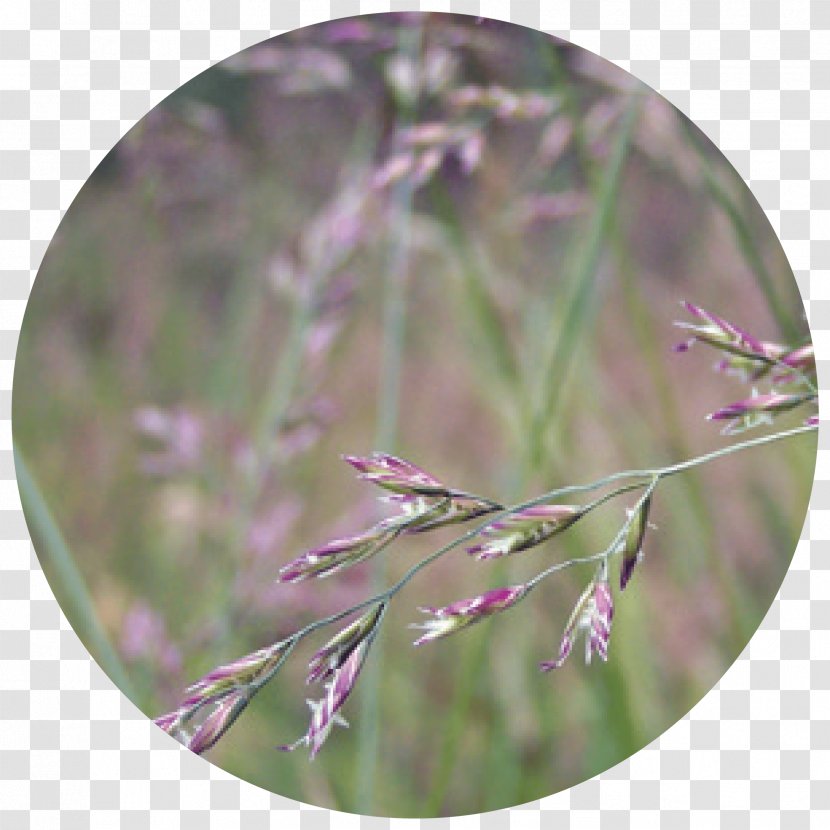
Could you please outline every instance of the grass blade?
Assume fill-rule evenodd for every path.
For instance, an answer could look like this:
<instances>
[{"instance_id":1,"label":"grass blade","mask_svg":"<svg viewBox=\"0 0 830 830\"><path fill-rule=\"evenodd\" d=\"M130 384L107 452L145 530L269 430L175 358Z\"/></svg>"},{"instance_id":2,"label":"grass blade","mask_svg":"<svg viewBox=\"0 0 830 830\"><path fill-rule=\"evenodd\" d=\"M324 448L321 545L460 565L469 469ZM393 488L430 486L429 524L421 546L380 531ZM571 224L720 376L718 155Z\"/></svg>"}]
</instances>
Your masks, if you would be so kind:
<instances>
[{"instance_id":1,"label":"grass blade","mask_svg":"<svg viewBox=\"0 0 830 830\"><path fill-rule=\"evenodd\" d=\"M69 547L20 449L14 446L14 459L22 503L33 541L45 571L55 578L56 594L60 595L60 603L76 632L95 660L124 694L133 699L134 693L125 668L96 615L93 603L83 576L77 565Z\"/></svg>"},{"instance_id":2,"label":"grass blade","mask_svg":"<svg viewBox=\"0 0 830 830\"><path fill-rule=\"evenodd\" d=\"M477 330L477 344L486 350L489 366L502 385L505 393L513 394L517 391L520 379L518 366L501 314L492 296L483 271L482 252L474 249L463 227L457 211L444 187L434 186L431 192L435 213L446 233L447 241L456 254L456 264L462 281L463 299L462 308Z\"/></svg>"},{"instance_id":3,"label":"grass blade","mask_svg":"<svg viewBox=\"0 0 830 830\"><path fill-rule=\"evenodd\" d=\"M571 361L586 326L591 309L599 263L611 225L623 170L639 112L642 92L637 91L626 111L608 164L599 182L599 188L596 194L596 207L586 232L583 245L577 256L573 291L562 316L562 325L549 356L544 362L543 387L538 406L529 426L527 442L527 450L533 467L542 457L547 424L556 419L556 412Z\"/></svg>"}]
</instances>

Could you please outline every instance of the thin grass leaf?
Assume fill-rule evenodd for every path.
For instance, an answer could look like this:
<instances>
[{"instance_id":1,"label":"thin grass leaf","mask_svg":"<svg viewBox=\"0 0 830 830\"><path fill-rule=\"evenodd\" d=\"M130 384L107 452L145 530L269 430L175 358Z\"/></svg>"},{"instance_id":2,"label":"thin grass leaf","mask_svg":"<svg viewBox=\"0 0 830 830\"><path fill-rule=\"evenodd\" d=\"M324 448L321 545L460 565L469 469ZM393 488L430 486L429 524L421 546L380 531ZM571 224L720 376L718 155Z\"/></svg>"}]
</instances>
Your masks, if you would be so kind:
<instances>
[{"instance_id":1,"label":"thin grass leaf","mask_svg":"<svg viewBox=\"0 0 830 830\"><path fill-rule=\"evenodd\" d=\"M599 265L611 225L623 171L640 109L642 92L638 91L633 97L625 113L607 166L599 182L599 189L596 194L596 205L574 268L574 288L560 318L561 326L549 356L542 361L545 368L539 404L529 426L527 440L528 453L534 466L544 456L543 448L547 425L556 421L562 388L566 382L569 367L578 346L588 328Z\"/></svg>"},{"instance_id":2,"label":"thin grass leaf","mask_svg":"<svg viewBox=\"0 0 830 830\"><path fill-rule=\"evenodd\" d=\"M515 354L507 334L508 329L493 297L485 275L484 256L470 241L451 198L444 187L437 183L431 190L435 214L440 220L450 247L455 254L455 264L460 275L463 295L462 309L477 331L476 344L485 350L488 364L505 394L515 394L519 385L520 375Z\"/></svg>"},{"instance_id":3,"label":"thin grass leaf","mask_svg":"<svg viewBox=\"0 0 830 830\"><path fill-rule=\"evenodd\" d=\"M96 615L94 605L83 576L67 543L20 449L15 445L13 451L22 504L40 560L45 570L55 578L53 583L62 599L61 603L74 629L101 667L118 687L131 699L135 699L135 693L123 664Z\"/></svg>"}]
</instances>

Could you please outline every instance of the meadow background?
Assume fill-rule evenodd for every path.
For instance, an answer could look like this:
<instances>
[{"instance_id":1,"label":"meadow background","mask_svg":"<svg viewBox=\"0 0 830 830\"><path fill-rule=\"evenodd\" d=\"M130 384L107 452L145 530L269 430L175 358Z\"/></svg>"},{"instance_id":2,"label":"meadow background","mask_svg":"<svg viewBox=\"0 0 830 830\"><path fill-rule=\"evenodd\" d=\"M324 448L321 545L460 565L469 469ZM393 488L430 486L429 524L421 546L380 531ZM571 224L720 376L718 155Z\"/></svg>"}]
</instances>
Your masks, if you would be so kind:
<instances>
[{"instance_id":1,"label":"meadow background","mask_svg":"<svg viewBox=\"0 0 830 830\"><path fill-rule=\"evenodd\" d=\"M395 451L452 485L508 503L622 469L649 467L701 454L730 442L703 416L747 392L737 380L711 371L717 355L703 347L675 356L681 300L688 299L767 338L803 342L809 335L793 275L760 207L719 152L666 101L592 54L527 29L468 17L398 14L331 22L265 42L213 68L178 90L137 125L96 170L70 209L47 253L24 319L14 380L13 427L24 508L41 562L64 611L96 659L142 710L154 717L175 706L184 687L210 669L365 597L457 533L452 528L397 543L372 561L320 582L275 585L278 568L308 548L361 529L382 515L372 486L357 481L338 454ZM420 575L393 603L368 665L343 713L353 726L333 734L315 762L274 749L307 729L305 661L330 633L308 641L208 757L234 774L286 796L327 807L392 816L454 815L510 806L568 787L626 758L687 712L735 660L770 605L792 555L806 511L815 460L815 438L804 437L723 460L660 485L643 563L618 603L607 664L584 667L576 653L563 670L542 676L536 664L555 655L567 615L593 570L563 572L511 612L443 641L411 649L418 605L443 605L605 547L624 517L624 498L543 546L497 563L472 562L460 548ZM470 86L491 90L485 100L471 103Z\"/></svg>"}]
</instances>

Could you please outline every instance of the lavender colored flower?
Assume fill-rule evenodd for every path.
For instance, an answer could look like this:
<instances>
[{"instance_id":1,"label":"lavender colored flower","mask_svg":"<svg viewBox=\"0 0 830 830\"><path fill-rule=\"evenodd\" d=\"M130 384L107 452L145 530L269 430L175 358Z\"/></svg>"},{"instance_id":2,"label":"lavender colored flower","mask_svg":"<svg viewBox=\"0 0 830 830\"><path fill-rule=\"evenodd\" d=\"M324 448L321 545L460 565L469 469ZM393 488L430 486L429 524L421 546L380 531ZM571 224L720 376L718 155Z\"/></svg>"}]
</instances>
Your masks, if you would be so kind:
<instances>
[{"instance_id":1,"label":"lavender colored flower","mask_svg":"<svg viewBox=\"0 0 830 830\"><path fill-rule=\"evenodd\" d=\"M179 708L158 717L154 722L166 732L183 740L190 749L199 754L211 748L233 724L258 689L257 682L280 664L289 646L289 642L279 642L214 669L186 690L186 695ZM183 728L208 706L214 706L190 737Z\"/></svg>"},{"instance_id":2,"label":"lavender colored flower","mask_svg":"<svg viewBox=\"0 0 830 830\"><path fill-rule=\"evenodd\" d=\"M529 195L520 203L515 211L516 222L521 225L533 227L569 218L584 212L588 205L588 201L584 193L574 190L553 193L537 193Z\"/></svg>"},{"instance_id":3,"label":"lavender colored flower","mask_svg":"<svg viewBox=\"0 0 830 830\"><path fill-rule=\"evenodd\" d=\"M764 342L761 345L768 360L764 360L760 355L752 355L730 354L717 362L714 367L717 372L736 377L744 382L751 381L758 381L769 373L775 365L778 355L786 353L786 348L777 344ZM787 375L793 375L790 371Z\"/></svg>"},{"instance_id":4,"label":"lavender colored flower","mask_svg":"<svg viewBox=\"0 0 830 830\"><path fill-rule=\"evenodd\" d=\"M143 601L134 603L125 616L122 626L120 645L121 652L128 661L142 660L157 666L167 673L177 673L181 666L181 656L178 648L170 639L164 618Z\"/></svg>"},{"instance_id":5,"label":"lavender colored flower","mask_svg":"<svg viewBox=\"0 0 830 830\"><path fill-rule=\"evenodd\" d=\"M515 585L509 587L493 589L473 598L457 601L443 608L427 607L419 608L422 612L433 615L433 618L409 627L426 631L413 644L419 646L426 642L447 636L513 606L527 594L529 588L525 585Z\"/></svg>"},{"instance_id":6,"label":"lavender colored flower","mask_svg":"<svg viewBox=\"0 0 830 830\"><path fill-rule=\"evenodd\" d=\"M401 532L412 533L466 521L499 509L497 504L448 487L421 468L410 462L386 453L375 452L367 457L344 455L343 459L358 471L360 477L392 492L381 500L396 505L401 509L401 515L384 520L379 526L389 530L396 528Z\"/></svg>"},{"instance_id":7,"label":"lavender colored flower","mask_svg":"<svg viewBox=\"0 0 830 830\"><path fill-rule=\"evenodd\" d=\"M241 687L249 686L274 668L282 659L288 648L288 642L279 642L215 668L186 689L187 695L180 708L187 710L195 707L199 707L210 701L216 700Z\"/></svg>"},{"instance_id":8,"label":"lavender colored flower","mask_svg":"<svg viewBox=\"0 0 830 830\"><path fill-rule=\"evenodd\" d=\"M464 522L485 515L499 508L491 502L482 500L474 497L458 496L430 499L420 496L396 493L382 498L383 501L399 506L402 512L400 516L387 519L388 524L399 524L405 533L419 533L437 528Z\"/></svg>"},{"instance_id":9,"label":"lavender colored flower","mask_svg":"<svg viewBox=\"0 0 830 830\"><path fill-rule=\"evenodd\" d=\"M407 178L415 188L426 183L449 157L456 158L463 172L468 175L477 169L484 147L484 136L477 124L455 124L444 122L425 122L400 130L396 137L394 150L388 158L375 172L372 183L375 189L381 189Z\"/></svg>"},{"instance_id":10,"label":"lavender colored flower","mask_svg":"<svg viewBox=\"0 0 830 830\"><path fill-rule=\"evenodd\" d=\"M571 526L584 514L581 507L569 505L535 505L510 514L488 525L480 531L480 536L484 537L484 541L468 548L467 552L480 560L497 558L533 547Z\"/></svg>"},{"instance_id":11,"label":"lavender colored flower","mask_svg":"<svg viewBox=\"0 0 830 830\"><path fill-rule=\"evenodd\" d=\"M386 607L386 602L381 602L334 636L323 648L317 651L309 663L309 672L305 683L309 683L332 678L337 670L341 668L351 655L364 641L373 636L379 624Z\"/></svg>"},{"instance_id":12,"label":"lavender colored flower","mask_svg":"<svg viewBox=\"0 0 830 830\"><path fill-rule=\"evenodd\" d=\"M796 395L777 393L773 392L768 394L755 394L751 397L733 403L716 411L706 417L710 420L726 420L731 422L723 429L724 434L736 434L758 425L772 423L773 416L793 409L806 402L814 399L814 395Z\"/></svg>"},{"instance_id":13,"label":"lavender colored flower","mask_svg":"<svg viewBox=\"0 0 830 830\"><path fill-rule=\"evenodd\" d=\"M310 760L313 760L335 725L348 727L348 722L338 713L350 695L367 655L370 643L365 638L350 654L343 664L335 671L332 680L326 686L327 694L322 700L307 700L312 713L311 719L307 733L291 744L284 745L277 747L284 751L292 751L303 744L310 747Z\"/></svg>"},{"instance_id":14,"label":"lavender colored flower","mask_svg":"<svg viewBox=\"0 0 830 830\"><path fill-rule=\"evenodd\" d=\"M166 627L160 615L144 602L140 601L133 604L125 616L122 625L120 648L123 655L126 659L131 661L149 657L154 652L158 639L166 639Z\"/></svg>"},{"instance_id":15,"label":"lavender colored flower","mask_svg":"<svg viewBox=\"0 0 830 830\"><path fill-rule=\"evenodd\" d=\"M469 129L459 127L443 122L426 122L402 129L398 135L398 139L402 145L410 147L429 147L445 145L465 137L469 134Z\"/></svg>"},{"instance_id":16,"label":"lavender colored flower","mask_svg":"<svg viewBox=\"0 0 830 830\"><path fill-rule=\"evenodd\" d=\"M548 166L552 167L562 156L573 138L573 124L568 118L560 117L555 119L545 128L539 141L538 152L539 161Z\"/></svg>"},{"instance_id":17,"label":"lavender colored flower","mask_svg":"<svg viewBox=\"0 0 830 830\"><path fill-rule=\"evenodd\" d=\"M443 484L418 466L389 454L374 451L369 457L343 455L343 459L358 471L359 477L395 493L426 496L449 496L452 492Z\"/></svg>"},{"instance_id":18,"label":"lavender colored flower","mask_svg":"<svg viewBox=\"0 0 830 830\"><path fill-rule=\"evenodd\" d=\"M153 722L164 731L172 735L177 731L177 728L181 718L181 711L177 709L155 718Z\"/></svg>"},{"instance_id":19,"label":"lavender colored flower","mask_svg":"<svg viewBox=\"0 0 830 830\"><path fill-rule=\"evenodd\" d=\"M325 576L373 556L388 545L400 534L416 532L465 521L499 508L495 503L449 488L419 467L407 461L386 453L376 452L367 457L344 455L343 459L358 471L360 477L391 492L383 500L398 506L401 512L378 523L368 530L351 537L335 540L309 551L280 569L279 582L296 582L315 576Z\"/></svg>"},{"instance_id":20,"label":"lavender colored flower","mask_svg":"<svg viewBox=\"0 0 830 830\"><path fill-rule=\"evenodd\" d=\"M227 70L244 74L254 73L272 76L279 92L288 95L308 94L332 89L341 90L349 86L352 76L350 66L337 52L327 49L303 46L273 46L269 42L237 54L227 62Z\"/></svg>"},{"instance_id":21,"label":"lavender colored flower","mask_svg":"<svg viewBox=\"0 0 830 830\"><path fill-rule=\"evenodd\" d=\"M805 371L815 370L815 358L814 345L810 343L789 352L780 359L781 363L787 366Z\"/></svg>"},{"instance_id":22,"label":"lavender colored flower","mask_svg":"<svg viewBox=\"0 0 830 830\"><path fill-rule=\"evenodd\" d=\"M792 382L807 373L814 373L816 369L814 347L811 343L789 351L782 348L782 354L777 359L777 366L772 376L772 381L779 384ZM791 372L787 371L788 368L795 370Z\"/></svg>"},{"instance_id":23,"label":"lavender colored flower","mask_svg":"<svg viewBox=\"0 0 830 830\"><path fill-rule=\"evenodd\" d=\"M484 134L478 132L474 132L467 138L458 145L457 151L462 172L466 175L469 175L479 167L483 153L485 144Z\"/></svg>"},{"instance_id":24,"label":"lavender colored flower","mask_svg":"<svg viewBox=\"0 0 830 830\"><path fill-rule=\"evenodd\" d=\"M689 313L700 321L699 323L675 322L676 326L690 330L693 334L689 339L676 345L673 349L678 352L685 352L696 342L704 342L718 349L743 358L768 364L773 355L769 353L774 344L766 344L736 325L687 301L684 306Z\"/></svg>"},{"instance_id":25,"label":"lavender colored flower","mask_svg":"<svg viewBox=\"0 0 830 830\"><path fill-rule=\"evenodd\" d=\"M397 153L391 156L377 169L372 178L372 186L377 189L382 189L396 182L401 180L412 172L414 168L416 159L411 151Z\"/></svg>"},{"instance_id":26,"label":"lavender colored flower","mask_svg":"<svg viewBox=\"0 0 830 830\"><path fill-rule=\"evenodd\" d=\"M324 36L331 43L337 44L344 43L371 43L376 37L378 32L377 28L366 21L355 18L350 18L331 22L324 28Z\"/></svg>"},{"instance_id":27,"label":"lavender colored flower","mask_svg":"<svg viewBox=\"0 0 830 830\"><path fill-rule=\"evenodd\" d=\"M189 740L187 745L190 750L197 754L201 754L213 747L231 726L247 706L250 698L249 693L243 689L238 689L221 699L212 711L196 730Z\"/></svg>"},{"instance_id":28,"label":"lavender colored flower","mask_svg":"<svg viewBox=\"0 0 830 830\"><path fill-rule=\"evenodd\" d=\"M569 655L579 633L585 631L585 656L586 664L590 664L592 656L595 652L603 661L607 660L607 652L614 610L612 594L607 576L607 565L604 563L595 579L589 585L580 597L567 623L557 659L540 663L540 670L547 671L561 667Z\"/></svg>"},{"instance_id":29,"label":"lavender colored flower","mask_svg":"<svg viewBox=\"0 0 830 830\"><path fill-rule=\"evenodd\" d=\"M309 551L281 568L278 582L295 583L313 577L326 577L344 568L363 561L375 555L389 544L402 531L399 525L393 526L382 522L368 530L351 537L334 540Z\"/></svg>"},{"instance_id":30,"label":"lavender colored flower","mask_svg":"<svg viewBox=\"0 0 830 830\"><path fill-rule=\"evenodd\" d=\"M773 371L773 381L778 383L792 381L805 372L815 371L815 358L812 343L794 349L781 343L760 340L738 326L716 315L686 301L683 306L700 322L692 323L676 321L674 325L691 330L692 337L676 345L674 351L685 352L696 342L704 342L726 353L725 357L715 365L718 371L735 375L744 380L756 381ZM786 372L788 367L795 371Z\"/></svg>"},{"instance_id":31,"label":"lavender colored flower","mask_svg":"<svg viewBox=\"0 0 830 830\"><path fill-rule=\"evenodd\" d=\"M620 570L620 591L625 589L636 566L643 559L643 541L649 524L648 519L652 498L650 493L636 511L636 516L630 517L630 522L627 534L622 546L622 552L623 558Z\"/></svg>"},{"instance_id":32,"label":"lavender colored flower","mask_svg":"<svg viewBox=\"0 0 830 830\"><path fill-rule=\"evenodd\" d=\"M730 354L718 362L715 367L717 371L736 376L744 381L757 381L769 374L773 383L779 384L795 382L803 378L805 374L815 372L815 358L812 344L795 349L790 349L785 345L773 342L764 341L760 343L761 354L746 355Z\"/></svg>"},{"instance_id":33,"label":"lavender colored flower","mask_svg":"<svg viewBox=\"0 0 830 830\"><path fill-rule=\"evenodd\" d=\"M541 118L550 115L557 106L557 101L553 98L534 91L519 93L497 85L486 87L469 85L455 90L449 95L449 103L461 112L476 108L490 111L498 118L506 120L529 120Z\"/></svg>"},{"instance_id":34,"label":"lavender colored flower","mask_svg":"<svg viewBox=\"0 0 830 830\"><path fill-rule=\"evenodd\" d=\"M198 465L202 458L205 441L205 425L202 419L188 410L181 408L171 411L167 411L151 406L145 406L136 410L133 415L133 422L136 430L147 437L156 441L161 446L158 450L142 454L140 462L142 470L149 475L165 476L192 469Z\"/></svg>"},{"instance_id":35,"label":"lavender colored flower","mask_svg":"<svg viewBox=\"0 0 830 830\"><path fill-rule=\"evenodd\" d=\"M247 536L247 548L257 557L267 557L282 546L298 520L302 512L302 506L298 499L286 498L278 502L267 511L255 518L250 527Z\"/></svg>"},{"instance_id":36,"label":"lavender colored flower","mask_svg":"<svg viewBox=\"0 0 830 830\"><path fill-rule=\"evenodd\" d=\"M436 148L429 148L419 155L413 166L412 173L412 180L415 185L421 185L427 182L440 167L444 160L445 153L442 149Z\"/></svg>"}]
</instances>

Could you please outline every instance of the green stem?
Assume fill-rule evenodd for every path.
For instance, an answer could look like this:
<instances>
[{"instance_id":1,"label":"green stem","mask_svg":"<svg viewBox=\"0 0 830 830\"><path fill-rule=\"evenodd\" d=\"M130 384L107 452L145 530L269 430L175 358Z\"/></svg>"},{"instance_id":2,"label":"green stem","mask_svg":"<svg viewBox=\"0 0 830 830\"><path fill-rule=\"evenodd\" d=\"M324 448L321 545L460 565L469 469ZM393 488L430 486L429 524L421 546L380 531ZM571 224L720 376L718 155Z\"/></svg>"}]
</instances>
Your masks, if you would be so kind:
<instances>
[{"instance_id":1,"label":"green stem","mask_svg":"<svg viewBox=\"0 0 830 830\"><path fill-rule=\"evenodd\" d=\"M665 478L705 464L717 459L748 449L768 444L791 437L810 432L816 432L818 428L816 425L805 425L776 433L773 433L728 446L677 464L664 467L650 472L661 478Z\"/></svg>"},{"instance_id":2,"label":"green stem","mask_svg":"<svg viewBox=\"0 0 830 830\"><path fill-rule=\"evenodd\" d=\"M647 494L661 480L742 451L809 433L817 433L818 426L809 425L774 433L728 446L680 463L652 469L621 471L586 484L565 486L515 505L495 515L448 543L409 568L400 579L388 588L348 608L308 624L283 641L289 646L283 658L272 670L257 681L256 688L261 688L271 680L296 644L308 635L321 628L337 622L371 605L390 600L404 588L417 574L448 553L476 536L487 526L493 522L524 509L553 501L568 495L593 491L625 479L642 479L641 483L622 487L595 502L595 507L612 497L639 487L648 487ZM569 560L572 564L595 560L605 553L586 558ZM550 573L569 566L567 562L551 566ZM617 545L622 536L622 530L616 539Z\"/></svg>"},{"instance_id":3,"label":"green stem","mask_svg":"<svg viewBox=\"0 0 830 830\"><path fill-rule=\"evenodd\" d=\"M622 486L600 497L589 503L582 508L583 512L587 513L601 506L610 500L629 491L640 489L644 486L644 482L636 482L638 483ZM649 492L654 489L653 485L649 488Z\"/></svg>"},{"instance_id":4,"label":"green stem","mask_svg":"<svg viewBox=\"0 0 830 830\"><path fill-rule=\"evenodd\" d=\"M310 624L291 637L300 639L318 628L336 622L353 613L385 599L390 599L399 592L421 571L454 549L478 535L488 525L519 511L556 500L564 496L596 490L613 483L628 479L644 479L643 486L653 478L662 480L718 459L746 450L811 432L816 433L819 427L810 425L774 433L728 446L674 465L650 469L621 471L586 484L565 486L515 505L491 516L486 522L480 524L448 543L409 568L399 580L386 590L345 610ZM627 486L609 495L616 495L636 488Z\"/></svg>"},{"instance_id":5,"label":"green stem","mask_svg":"<svg viewBox=\"0 0 830 830\"><path fill-rule=\"evenodd\" d=\"M122 662L95 613L94 606L83 576L61 531L20 449L14 445L13 452L21 499L33 539L37 537L40 543L36 545L38 556L46 571L54 577L53 584L62 598L61 604L76 633L102 668L123 693L133 700L135 694Z\"/></svg>"},{"instance_id":6,"label":"green stem","mask_svg":"<svg viewBox=\"0 0 830 830\"><path fill-rule=\"evenodd\" d=\"M642 506L655 490L660 480L658 476L654 476L651 482L643 493L635 506L631 511L618 532L608 546L601 552L585 557L577 557L555 564L544 570L529 580L526 584L529 590L549 576L568 567L575 565L593 562L609 558L620 550L620 544L624 538ZM596 507L604 500L642 485L631 485L612 493L596 502Z\"/></svg>"}]
</instances>

